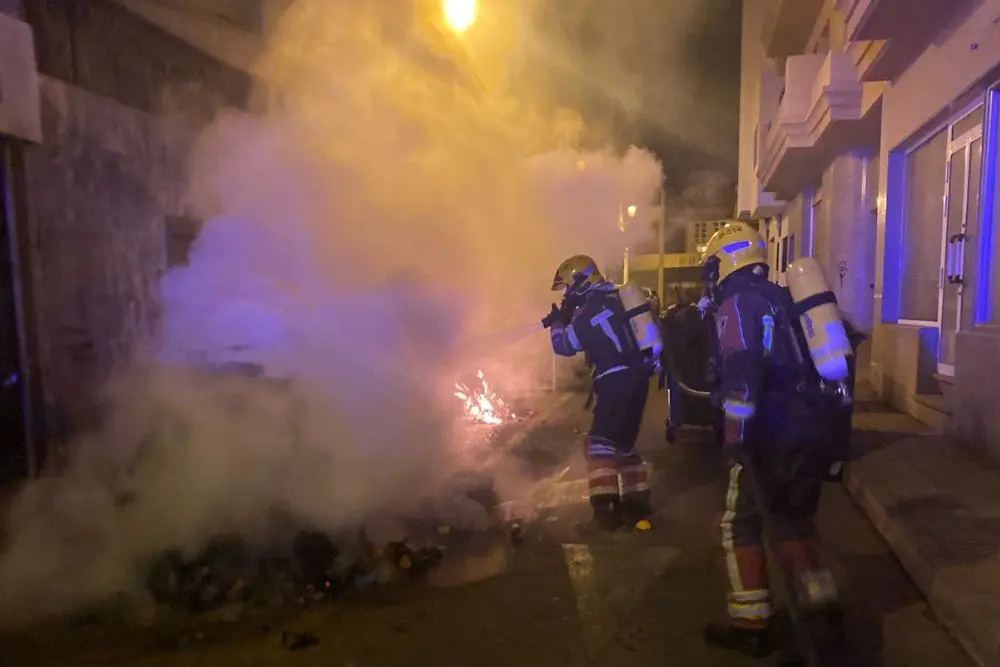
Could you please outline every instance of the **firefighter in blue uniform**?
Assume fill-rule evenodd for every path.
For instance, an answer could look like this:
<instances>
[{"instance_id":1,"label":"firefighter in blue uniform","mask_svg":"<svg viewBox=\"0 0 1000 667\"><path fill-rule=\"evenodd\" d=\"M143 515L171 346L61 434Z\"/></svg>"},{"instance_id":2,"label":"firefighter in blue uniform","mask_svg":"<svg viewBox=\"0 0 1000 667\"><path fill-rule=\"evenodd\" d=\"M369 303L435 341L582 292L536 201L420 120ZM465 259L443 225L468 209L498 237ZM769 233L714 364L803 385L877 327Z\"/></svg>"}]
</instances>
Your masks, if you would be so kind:
<instances>
[{"instance_id":1,"label":"firefighter in blue uniform","mask_svg":"<svg viewBox=\"0 0 1000 667\"><path fill-rule=\"evenodd\" d=\"M814 523L824 476L829 464L830 411L809 387L819 384L793 316L794 305L786 289L768 281L766 245L759 233L747 225L729 224L713 236L705 250L707 278L716 286L716 324L721 361L720 394L725 418L724 455L730 473L721 528L729 583L728 600L729 623L708 625L704 632L707 644L762 658L772 651L768 630L772 606L759 503L766 503L772 533L771 540L782 570L794 577L801 607L811 620L823 623L833 632L827 636L839 637L840 617L836 586L830 571L821 564Z\"/></svg>"},{"instance_id":2,"label":"firefighter in blue uniform","mask_svg":"<svg viewBox=\"0 0 1000 667\"><path fill-rule=\"evenodd\" d=\"M584 351L593 367L595 402L591 427L585 439L585 453L588 464L589 497L593 512L591 528L614 530L626 523L640 530L648 529L652 511L647 473L636 443L647 400L654 361L637 344L626 310L614 285L603 277L593 259L578 254L566 260L557 268L551 290L564 292L562 308L555 305L542 324L550 329L552 348L556 354L569 357Z\"/></svg>"}]
</instances>

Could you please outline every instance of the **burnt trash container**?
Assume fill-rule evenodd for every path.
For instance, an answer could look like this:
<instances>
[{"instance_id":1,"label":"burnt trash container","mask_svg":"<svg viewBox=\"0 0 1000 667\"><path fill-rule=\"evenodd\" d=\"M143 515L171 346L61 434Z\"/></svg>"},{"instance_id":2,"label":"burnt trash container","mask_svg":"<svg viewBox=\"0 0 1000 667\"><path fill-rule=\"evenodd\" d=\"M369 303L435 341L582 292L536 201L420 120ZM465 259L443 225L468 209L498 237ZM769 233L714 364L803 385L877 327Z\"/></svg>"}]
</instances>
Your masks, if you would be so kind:
<instances>
[{"instance_id":1,"label":"burnt trash container","mask_svg":"<svg viewBox=\"0 0 1000 667\"><path fill-rule=\"evenodd\" d=\"M663 384L666 390L669 409L666 426L668 442L674 440L679 429L684 426L717 427L719 420L719 409L709 397L714 389L714 380L710 376L716 354L714 319L710 316L703 316L695 304L673 305L662 318L661 325L664 347L663 364L665 372Z\"/></svg>"},{"instance_id":2,"label":"burnt trash container","mask_svg":"<svg viewBox=\"0 0 1000 667\"><path fill-rule=\"evenodd\" d=\"M828 481L841 481L843 477L844 465L851 459L851 442L854 410L855 406L855 392L857 368L857 355L859 347L868 337L854 327L852 323L845 319L844 324L853 352L852 356L848 359L848 369L847 388L850 400L847 404L839 408L833 422L833 444L836 449L837 455L834 459L840 463L834 463L828 474Z\"/></svg>"}]
</instances>

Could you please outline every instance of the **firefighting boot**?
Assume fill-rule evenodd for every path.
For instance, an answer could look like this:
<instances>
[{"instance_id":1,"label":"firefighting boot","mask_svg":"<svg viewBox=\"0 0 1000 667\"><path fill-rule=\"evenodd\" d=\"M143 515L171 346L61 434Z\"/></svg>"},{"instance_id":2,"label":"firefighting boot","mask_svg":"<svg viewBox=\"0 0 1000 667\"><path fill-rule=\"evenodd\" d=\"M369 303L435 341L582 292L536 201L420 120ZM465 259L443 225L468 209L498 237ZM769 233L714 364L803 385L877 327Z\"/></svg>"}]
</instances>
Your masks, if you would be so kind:
<instances>
[{"instance_id":1,"label":"firefighting boot","mask_svg":"<svg viewBox=\"0 0 1000 667\"><path fill-rule=\"evenodd\" d=\"M591 502L593 514L590 520L577 525L577 531L583 534L593 534L613 532L623 525L620 503L616 497L592 497Z\"/></svg>"},{"instance_id":2,"label":"firefighting boot","mask_svg":"<svg viewBox=\"0 0 1000 667\"><path fill-rule=\"evenodd\" d=\"M710 623L705 627L703 635L706 644L712 647L739 653L749 657L758 658L768 657L774 651L768 627L744 627L735 625L718 623Z\"/></svg>"},{"instance_id":3,"label":"firefighting boot","mask_svg":"<svg viewBox=\"0 0 1000 667\"><path fill-rule=\"evenodd\" d=\"M838 592L832 573L826 568L815 568L798 575L799 594L805 622L809 624L821 650L838 650L844 646L846 639L843 627L843 610L838 600Z\"/></svg>"},{"instance_id":4,"label":"firefighting boot","mask_svg":"<svg viewBox=\"0 0 1000 667\"><path fill-rule=\"evenodd\" d=\"M819 607L809 609L804 612L804 622L808 625L817 645L822 653L835 655L846 651L847 639L843 624L843 610L838 603L830 603Z\"/></svg>"},{"instance_id":5,"label":"firefighting boot","mask_svg":"<svg viewBox=\"0 0 1000 667\"><path fill-rule=\"evenodd\" d=\"M621 513L624 524L639 531L651 530L651 518L653 514L649 490L630 493L626 493L622 495Z\"/></svg>"}]
</instances>

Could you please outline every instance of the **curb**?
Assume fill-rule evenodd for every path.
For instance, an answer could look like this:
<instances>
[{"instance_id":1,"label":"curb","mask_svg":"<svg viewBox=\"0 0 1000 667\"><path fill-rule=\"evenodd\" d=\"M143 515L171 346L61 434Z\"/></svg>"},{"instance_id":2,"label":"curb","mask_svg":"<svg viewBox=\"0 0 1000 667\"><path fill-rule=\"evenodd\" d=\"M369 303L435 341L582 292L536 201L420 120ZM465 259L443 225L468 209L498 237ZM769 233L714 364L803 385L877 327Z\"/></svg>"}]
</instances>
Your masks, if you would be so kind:
<instances>
[{"instance_id":1,"label":"curb","mask_svg":"<svg viewBox=\"0 0 1000 667\"><path fill-rule=\"evenodd\" d=\"M892 518L887 508L864 482L864 475L853 471L854 466L849 464L844 474L844 486L850 496L863 510L924 596L941 623L969 656L980 667L997 667L1000 663L1000 650L996 640L995 623L964 599L964 595L948 577L936 574L933 560L922 553L917 540L906 528Z\"/></svg>"}]
</instances>

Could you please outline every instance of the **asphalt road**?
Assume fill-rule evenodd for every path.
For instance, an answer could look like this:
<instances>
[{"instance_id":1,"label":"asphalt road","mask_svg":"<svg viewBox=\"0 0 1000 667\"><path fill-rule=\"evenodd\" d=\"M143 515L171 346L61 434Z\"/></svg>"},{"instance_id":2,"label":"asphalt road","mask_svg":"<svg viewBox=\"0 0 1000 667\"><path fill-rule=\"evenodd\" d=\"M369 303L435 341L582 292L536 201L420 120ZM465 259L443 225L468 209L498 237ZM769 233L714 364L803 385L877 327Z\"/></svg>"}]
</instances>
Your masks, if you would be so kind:
<instances>
[{"instance_id":1,"label":"asphalt road","mask_svg":"<svg viewBox=\"0 0 1000 667\"><path fill-rule=\"evenodd\" d=\"M497 576L466 585L443 588L399 586L363 601L318 607L281 618L248 618L205 626L128 628L95 624L42 628L0 647L0 665L7 667L117 665L160 667L321 667L491 666L680 665L687 667L764 664L704 647L700 638L704 622L723 618L723 571L717 537L724 485L723 472L707 433L689 432L674 446L662 442L663 394L652 394L641 443L653 467L654 501L658 509L653 531L643 534L622 534L588 542L580 540L573 523L586 517L578 432L587 424L581 401L570 403L568 419L539 431L525 443L543 472L569 470L553 485L545 513L526 528L523 542L515 547L502 535L485 547L475 563L450 563L451 573L500 572ZM913 667L972 664L935 620L927 605L863 515L839 486L830 484L823 500L820 527L847 604L851 642L873 664ZM310 632L319 642L298 652L282 647L282 632Z\"/></svg>"}]
</instances>

